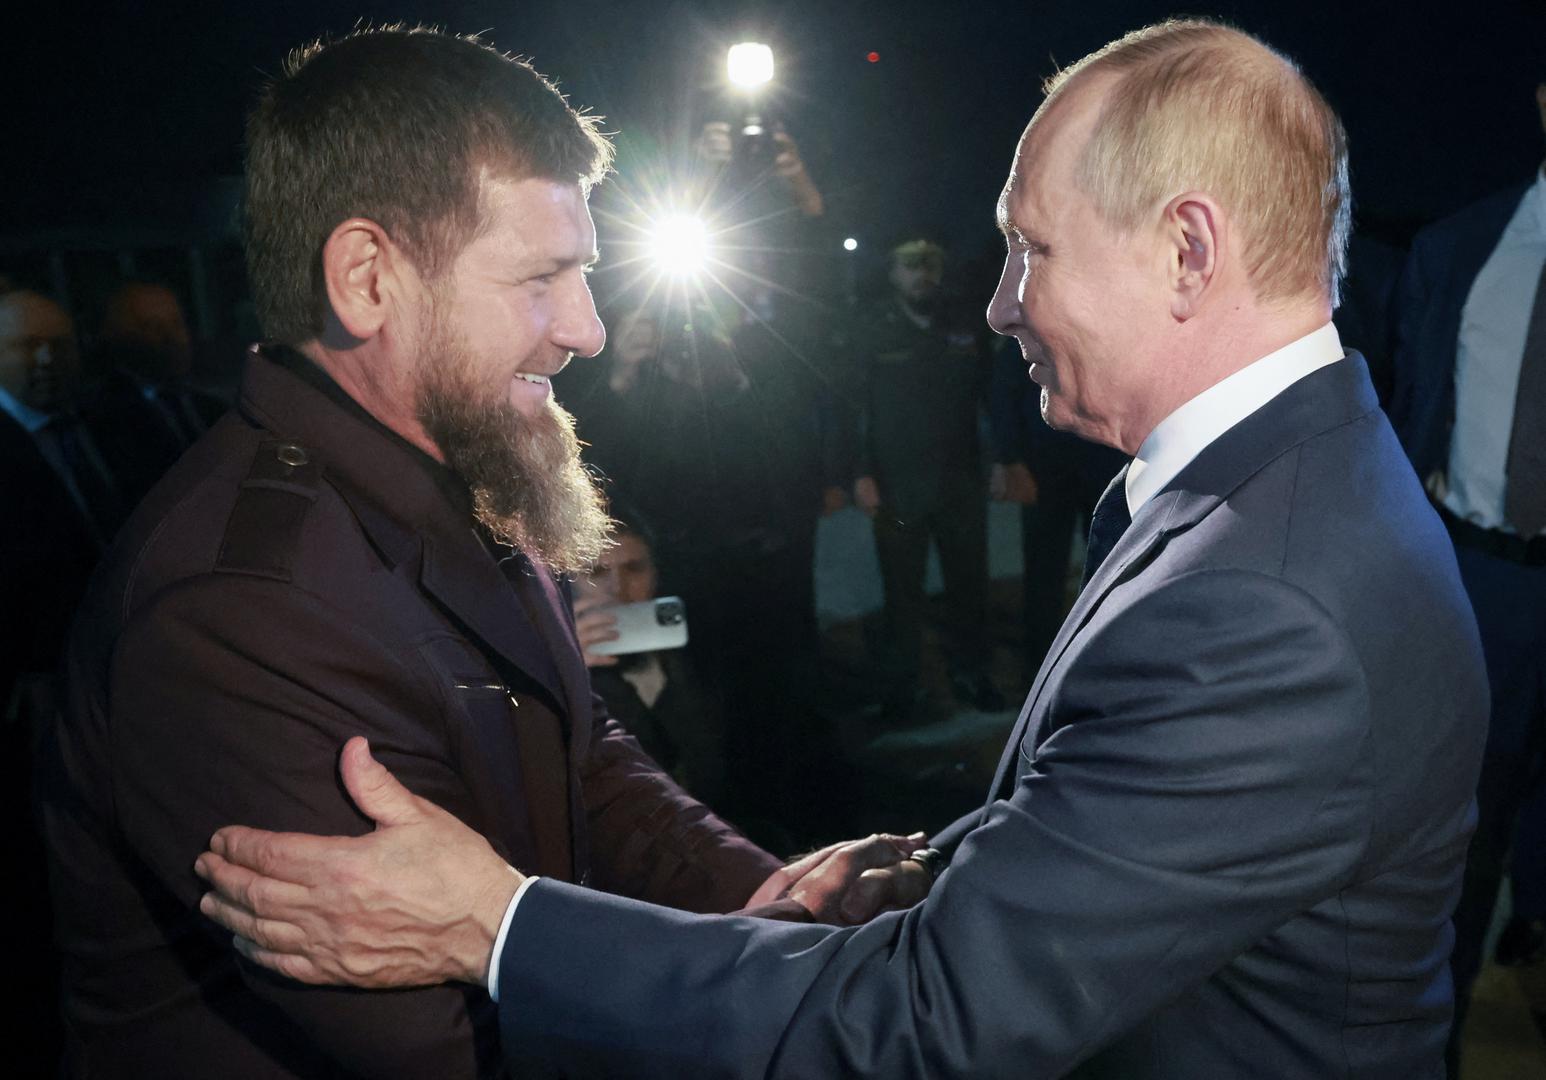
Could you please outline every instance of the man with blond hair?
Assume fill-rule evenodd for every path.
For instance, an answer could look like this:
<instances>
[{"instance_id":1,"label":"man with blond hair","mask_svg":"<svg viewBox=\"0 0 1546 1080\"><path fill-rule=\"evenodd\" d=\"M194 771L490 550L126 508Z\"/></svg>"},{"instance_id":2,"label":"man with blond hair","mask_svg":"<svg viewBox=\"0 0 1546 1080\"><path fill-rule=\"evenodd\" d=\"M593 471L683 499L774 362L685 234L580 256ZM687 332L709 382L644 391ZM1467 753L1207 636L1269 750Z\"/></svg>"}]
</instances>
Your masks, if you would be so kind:
<instances>
[{"instance_id":1,"label":"man with blond hair","mask_svg":"<svg viewBox=\"0 0 1546 1080\"><path fill-rule=\"evenodd\" d=\"M1452 1005L1446 962L1485 721L1486 692L1476 631L1443 533L1379 408L1362 359L1343 351L1331 323L1349 214L1344 142L1338 119L1292 63L1249 36L1208 23L1175 22L1132 33L1059 75L1021 140L998 209L1009 252L988 319L1020 344L1050 423L1132 454L1094 512L1086 585L1034 683L985 806L933 841L951 860L921 904L854 929L760 926L746 920L696 918L513 875L434 808L405 797L379 768L345 770L381 827L363 853L433 835L450 876L505 884L514 912L491 898L482 920L496 969L504 1044L511 1062L570 1075L757 1077L1437 1077ZM303 980L347 979L343 959L433 938L400 928L376 941L328 911L359 888L330 878L323 857L363 858L328 841L223 830L200 866L226 897L208 900L260 960Z\"/></svg>"}]
</instances>

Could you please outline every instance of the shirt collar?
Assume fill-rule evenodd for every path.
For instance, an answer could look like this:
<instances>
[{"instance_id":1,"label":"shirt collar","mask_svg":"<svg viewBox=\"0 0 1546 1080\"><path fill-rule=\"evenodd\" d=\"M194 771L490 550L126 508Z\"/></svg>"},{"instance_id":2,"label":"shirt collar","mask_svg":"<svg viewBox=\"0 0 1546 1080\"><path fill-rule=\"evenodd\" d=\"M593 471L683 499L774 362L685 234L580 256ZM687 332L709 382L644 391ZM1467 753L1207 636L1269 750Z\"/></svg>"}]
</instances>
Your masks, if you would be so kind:
<instances>
[{"instance_id":1,"label":"shirt collar","mask_svg":"<svg viewBox=\"0 0 1546 1080\"><path fill-rule=\"evenodd\" d=\"M1257 360L1198 394L1162 420L1144 441L1128 470L1125 489L1129 512L1135 516L1141 507L1175 478L1205 447L1301 378L1326 365L1342 359L1344 354L1336 328L1329 322L1324 326Z\"/></svg>"},{"instance_id":2,"label":"shirt collar","mask_svg":"<svg viewBox=\"0 0 1546 1080\"><path fill-rule=\"evenodd\" d=\"M46 425L50 419L49 415L32 408L13 396L3 388L0 388L0 409L7 413L30 434L34 434Z\"/></svg>"},{"instance_id":3,"label":"shirt collar","mask_svg":"<svg viewBox=\"0 0 1546 1080\"><path fill-rule=\"evenodd\" d=\"M1542 165L1535 173L1535 181L1527 190L1523 200L1525 211L1533 215L1536 233L1546 236L1546 165Z\"/></svg>"}]
</instances>

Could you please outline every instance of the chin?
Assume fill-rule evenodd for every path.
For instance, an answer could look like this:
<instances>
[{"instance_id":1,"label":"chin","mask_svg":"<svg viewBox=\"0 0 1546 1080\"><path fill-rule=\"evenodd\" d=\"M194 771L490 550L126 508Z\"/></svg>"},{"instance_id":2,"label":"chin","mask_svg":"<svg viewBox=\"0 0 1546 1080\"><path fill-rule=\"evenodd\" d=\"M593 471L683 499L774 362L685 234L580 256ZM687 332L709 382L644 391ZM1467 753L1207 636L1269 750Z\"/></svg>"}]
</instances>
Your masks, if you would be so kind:
<instances>
[{"instance_id":1,"label":"chin","mask_svg":"<svg viewBox=\"0 0 1546 1080\"><path fill-rule=\"evenodd\" d=\"M1062 431L1070 430L1069 418L1060 401L1054 397L1047 387L1041 386L1040 391L1039 410L1042 418L1047 425L1055 430Z\"/></svg>"}]
</instances>

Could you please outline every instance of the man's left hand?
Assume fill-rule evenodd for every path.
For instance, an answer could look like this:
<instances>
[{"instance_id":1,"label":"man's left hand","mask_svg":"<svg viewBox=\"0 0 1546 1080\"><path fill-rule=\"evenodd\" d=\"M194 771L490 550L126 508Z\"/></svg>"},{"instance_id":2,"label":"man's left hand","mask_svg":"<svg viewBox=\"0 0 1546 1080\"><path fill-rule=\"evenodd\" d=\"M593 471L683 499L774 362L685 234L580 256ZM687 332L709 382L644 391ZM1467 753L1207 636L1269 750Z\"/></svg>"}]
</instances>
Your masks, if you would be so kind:
<instances>
[{"instance_id":1,"label":"man's left hand","mask_svg":"<svg viewBox=\"0 0 1546 1080\"><path fill-rule=\"evenodd\" d=\"M879 833L860 840L837 843L811 853L775 872L747 902L749 907L788 897L803 905L817 921L842 926L862 923L884 911L906 909L924 899L933 883L928 869L906 857L927 845L923 833L905 837Z\"/></svg>"},{"instance_id":2,"label":"man's left hand","mask_svg":"<svg viewBox=\"0 0 1546 1080\"><path fill-rule=\"evenodd\" d=\"M361 837L324 837L269 832L237 826L220 829L194 868L214 888L201 899L201 911L235 934L237 949L256 963L306 984L349 984L372 989L430 985L451 981L484 984L494 943L507 905L524 878L498 856L485 839L448 812L411 793L371 756L366 740L356 736L345 745L340 762L344 784L357 806L377 823L374 832Z\"/></svg>"}]
</instances>

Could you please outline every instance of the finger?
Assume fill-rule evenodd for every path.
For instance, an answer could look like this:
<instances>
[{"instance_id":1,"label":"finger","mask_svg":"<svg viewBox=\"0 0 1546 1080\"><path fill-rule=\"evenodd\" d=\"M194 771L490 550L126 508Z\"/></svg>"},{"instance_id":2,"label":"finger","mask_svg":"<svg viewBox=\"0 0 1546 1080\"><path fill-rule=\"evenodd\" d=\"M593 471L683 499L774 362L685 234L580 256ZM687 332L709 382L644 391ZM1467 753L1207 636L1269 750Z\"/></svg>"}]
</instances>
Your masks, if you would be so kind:
<instances>
[{"instance_id":1,"label":"finger","mask_svg":"<svg viewBox=\"0 0 1546 1080\"><path fill-rule=\"evenodd\" d=\"M297 833L278 833L241 826L228 826L216 831L210 842L210 851L226 861L255 871L267 877L304 886L314 885L327 877L329 869L343 851L355 842L348 838L315 836Z\"/></svg>"},{"instance_id":2,"label":"finger","mask_svg":"<svg viewBox=\"0 0 1546 1080\"><path fill-rule=\"evenodd\" d=\"M289 954L299 953L304 949L306 938L304 931L292 923L258 917L249 910L227 900L218 893L207 893L201 898L199 906L202 913L229 931L270 951Z\"/></svg>"},{"instance_id":3,"label":"finger","mask_svg":"<svg viewBox=\"0 0 1546 1080\"><path fill-rule=\"evenodd\" d=\"M620 637L615 616L609 615L598 615L586 618L593 621L582 620L576 625L582 646L602 641L616 640Z\"/></svg>"},{"instance_id":4,"label":"finger","mask_svg":"<svg viewBox=\"0 0 1546 1080\"><path fill-rule=\"evenodd\" d=\"M876 834L850 845L850 853L856 868L876 869L893 865L915 850L919 845L909 838L888 834Z\"/></svg>"},{"instance_id":5,"label":"finger","mask_svg":"<svg viewBox=\"0 0 1546 1080\"><path fill-rule=\"evenodd\" d=\"M306 957L269 951L238 935L233 942L237 950L249 960L263 967L300 982L312 985L339 985L342 981L329 977Z\"/></svg>"},{"instance_id":6,"label":"finger","mask_svg":"<svg viewBox=\"0 0 1546 1080\"><path fill-rule=\"evenodd\" d=\"M893 880L895 872L892 868L866 870L847 891L840 906L841 917L848 923L855 924L866 922L876 914L882 906L889 902L894 889Z\"/></svg>"},{"instance_id":7,"label":"finger","mask_svg":"<svg viewBox=\"0 0 1546 1080\"><path fill-rule=\"evenodd\" d=\"M898 849L895 837L873 835L867 838L842 845L817 867L805 874L792 890L792 895L819 917L824 917L840 903L841 898L863 871L895 865L906 854Z\"/></svg>"},{"instance_id":8,"label":"finger","mask_svg":"<svg viewBox=\"0 0 1546 1080\"><path fill-rule=\"evenodd\" d=\"M877 834L875 840L890 844L897 852L900 857L904 857L926 846L926 836L922 831L905 836L890 834Z\"/></svg>"},{"instance_id":9,"label":"finger","mask_svg":"<svg viewBox=\"0 0 1546 1080\"><path fill-rule=\"evenodd\" d=\"M356 806L380 826L404 825L421 820L426 816L423 804L371 755L368 740L357 735L349 740L342 750L340 766L345 786Z\"/></svg>"},{"instance_id":10,"label":"finger","mask_svg":"<svg viewBox=\"0 0 1546 1080\"><path fill-rule=\"evenodd\" d=\"M933 880L926 868L909 861L904 861L887 868L865 871L849 889L840 907L842 918L851 924L863 923L885 910L903 910L916 904L926 896Z\"/></svg>"},{"instance_id":11,"label":"finger","mask_svg":"<svg viewBox=\"0 0 1546 1080\"><path fill-rule=\"evenodd\" d=\"M840 841L812 852L788 864L781 872L786 875L790 884L794 884L824 862L832 855L850 842Z\"/></svg>"},{"instance_id":12,"label":"finger","mask_svg":"<svg viewBox=\"0 0 1546 1080\"><path fill-rule=\"evenodd\" d=\"M272 918L285 918L304 905L310 893L306 887L271 877L265 877L246 867L229 862L215 853L202 854L195 864L195 870L222 897L262 916Z\"/></svg>"}]
</instances>

